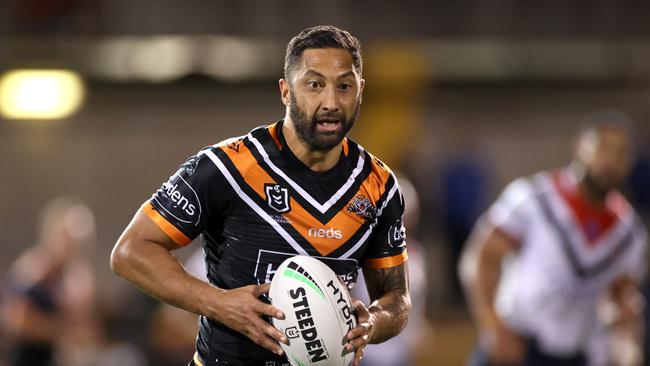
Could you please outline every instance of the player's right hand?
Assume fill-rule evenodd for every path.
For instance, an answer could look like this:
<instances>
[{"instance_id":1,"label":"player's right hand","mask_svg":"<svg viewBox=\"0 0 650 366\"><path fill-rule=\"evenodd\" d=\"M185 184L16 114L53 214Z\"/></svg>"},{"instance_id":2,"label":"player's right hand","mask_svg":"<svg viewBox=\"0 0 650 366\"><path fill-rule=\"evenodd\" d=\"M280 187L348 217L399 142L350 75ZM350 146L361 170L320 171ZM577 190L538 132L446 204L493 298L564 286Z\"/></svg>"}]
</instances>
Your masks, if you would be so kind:
<instances>
[{"instance_id":1,"label":"player's right hand","mask_svg":"<svg viewBox=\"0 0 650 366\"><path fill-rule=\"evenodd\" d=\"M514 365L522 364L524 360L525 346L523 339L508 328L500 324L491 329L486 331L485 340L489 354L489 358L490 362L495 364Z\"/></svg>"},{"instance_id":2,"label":"player's right hand","mask_svg":"<svg viewBox=\"0 0 650 366\"><path fill-rule=\"evenodd\" d=\"M287 338L276 328L261 318L262 314L279 319L284 319L284 315L281 310L260 300L258 297L269 292L270 284L264 284L262 285L251 285L230 290L223 290L215 301L214 308L216 309L213 313L212 317L230 328L243 334L259 345L279 355L283 355L283 351L278 342L288 343Z\"/></svg>"}]
</instances>

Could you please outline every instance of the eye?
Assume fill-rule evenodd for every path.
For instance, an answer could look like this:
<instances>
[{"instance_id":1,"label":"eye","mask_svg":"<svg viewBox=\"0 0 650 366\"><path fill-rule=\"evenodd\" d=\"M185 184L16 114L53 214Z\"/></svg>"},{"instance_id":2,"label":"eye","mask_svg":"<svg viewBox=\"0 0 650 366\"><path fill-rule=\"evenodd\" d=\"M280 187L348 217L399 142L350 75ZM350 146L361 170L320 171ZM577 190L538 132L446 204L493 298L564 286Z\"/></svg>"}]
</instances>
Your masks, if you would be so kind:
<instances>
[{"instance_id":1,"label":"eye","mask_svg":"<svg viewBox=\"0 0 650 366\"><path fill-rule=\"evenodd\" d=\"M307 84L310 88L315 89L317 89L320 85L321 84L317 81L309 81Z\"/></svg>"},{"instance_id":2,"label":"eye","mask_svg":"<svg viewBox=\"0 0 650 366\"><path fill-rule=\"evenodd\" d=\"M342 90L348 90L353 87L351 86L353 85L346 83L342 83L344 84L340 84L339 87Z\"/></svg>"}]
</instances>

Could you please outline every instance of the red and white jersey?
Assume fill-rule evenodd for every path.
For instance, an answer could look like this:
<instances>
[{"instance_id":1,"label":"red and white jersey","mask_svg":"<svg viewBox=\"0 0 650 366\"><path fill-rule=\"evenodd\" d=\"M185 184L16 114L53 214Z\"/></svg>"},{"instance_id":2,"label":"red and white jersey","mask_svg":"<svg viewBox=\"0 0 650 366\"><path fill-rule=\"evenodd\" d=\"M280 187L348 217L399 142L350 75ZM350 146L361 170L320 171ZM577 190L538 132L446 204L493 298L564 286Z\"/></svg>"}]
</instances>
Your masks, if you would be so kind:
<instances>
[{"instance_id":1,"label":"red and white jersey","mask_svg":"<svg viewBox=\"0 0 650 366\"><path fill-rule=\"evenodd\" d=\"M527 336L535 337L544 351L560 356L585 351L597 325L596 306L599 299L614 280L625 274L639 280L644 275L647 232L634 210L619 192L610 192L603 207L595 207L580 196L575 179L568 170L539 173L531 177L518 179L511 183L487 212L487 219L499 230L519 243L518 255L504 267L503 275L497 298L497 310L512 328Z\"/></svg>"}]
</instances>

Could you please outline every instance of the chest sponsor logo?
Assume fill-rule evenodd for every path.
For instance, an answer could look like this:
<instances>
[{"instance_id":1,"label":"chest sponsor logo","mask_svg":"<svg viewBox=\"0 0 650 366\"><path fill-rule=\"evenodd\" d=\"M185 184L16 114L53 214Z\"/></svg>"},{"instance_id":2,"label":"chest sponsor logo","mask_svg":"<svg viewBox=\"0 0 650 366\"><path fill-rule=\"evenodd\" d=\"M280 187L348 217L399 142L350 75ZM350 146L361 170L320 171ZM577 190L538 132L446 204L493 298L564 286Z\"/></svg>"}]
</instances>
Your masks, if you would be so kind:
<instances>
[{"instance_id":1,"label":"chest sponsor logo","mask_svg":"<svg viewBox=\"0 0 650 366\"><path fill-rule=\"evenodd\" d=\"M181 223L192 224L197 225L200 219L201 205L198 196L194 190L181 175L176 174L163 184L155 198L171 216Z\"/></svg>"},{"instance_id":2,"label":"chest sponsor logo","mask_svg":"<svg viewBox=\"0 0 650 366\"><path fill-rule=\"evenodd\" d=\"M363 195L357 195L350 203L348 206L348 211L355 214L360 217L366 220L374 220L376 216L377 210L373 204L370 199Z\"/></svg>"},{"instance_id":3,"label":"chest sponsor logo","mask_svg":"<svg viewBox=\"0 0 650 366\"><path fill-rule=\"evenodd\" d=\"M343 239L343 234L342 230L331 228L310 228L308 231L308 236L318 238L337 239Z\"/></svg>"},{"instance_id":4,"label":"chest sponsor logo","mask_svg":"<svg viewBox=\"0 0 650 366\"><path fill-rule=\"evenodd\" d=\"M284 213L290 211L290 199L288 189L277 184L271 184L267 183L265 186L265 192L266 198L268 205L276 211L280 213Z\"/></svg>"},{"instance_id":5,"label":"chest sponsor logo","mask_svg":"<svg viewBox=\"0 0 650 366\"><path fill-rule=\"evenodd\" d=\"M290 253L262 250L261 248L258 252L257 262L255 267L254 276L259 283L266 283L271 281L281 263L286 259L295 256L295 253ZM322 261L334 271L349 290L353 288L357 281L359 265L357 259L346 259L325 257L313 256Z\"/></svg>"}]
</instances>

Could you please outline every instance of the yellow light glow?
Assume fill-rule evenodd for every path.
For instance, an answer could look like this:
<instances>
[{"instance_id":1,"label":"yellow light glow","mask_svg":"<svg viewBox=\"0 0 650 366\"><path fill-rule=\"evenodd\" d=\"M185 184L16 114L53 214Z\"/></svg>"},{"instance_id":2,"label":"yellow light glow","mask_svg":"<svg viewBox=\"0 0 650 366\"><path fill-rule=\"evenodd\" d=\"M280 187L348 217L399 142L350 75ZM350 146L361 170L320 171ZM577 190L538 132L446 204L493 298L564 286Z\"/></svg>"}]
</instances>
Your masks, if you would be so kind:
<instances>
[{"instance_id":1,"label":"yellow light glow","mask_svg":"<svg viewBox=\"0 0 650 366\"><path fill-rule=\"evenodd\" d=\"M4 117L10 119L61 119L69 116L78 110L84 98L84 88L83 83L79 75L71 71L63 70L15 70L5 73L0 79L0 113Z\"/></svg>"}]
</instances>

